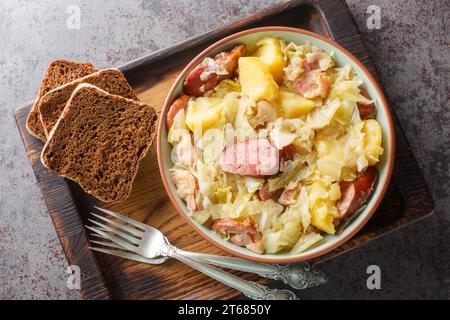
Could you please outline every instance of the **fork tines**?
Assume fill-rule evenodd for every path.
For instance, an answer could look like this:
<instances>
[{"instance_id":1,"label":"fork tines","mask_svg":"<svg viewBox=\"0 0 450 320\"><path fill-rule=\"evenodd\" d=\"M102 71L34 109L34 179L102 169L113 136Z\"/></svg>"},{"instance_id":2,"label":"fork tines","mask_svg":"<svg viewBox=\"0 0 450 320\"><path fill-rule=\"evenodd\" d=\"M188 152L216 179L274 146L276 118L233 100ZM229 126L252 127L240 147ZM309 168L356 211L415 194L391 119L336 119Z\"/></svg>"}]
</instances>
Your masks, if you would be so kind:
<instances>
[{"instance_id":1,"label":"fork tines","mask_svg":"<svg viewBox=\"0 0 450 320\"><path fill-rule=\"evenodd\" d=\"M85 227L93 232L91 235L103 239L109 240L112 242L100 242L91 240L91 242L99 245L132 251L136 250L140 240L145 233L139 229L145 229L146 225L140 222L122 215L113 211L95 206L96 209L131 225L129 226L106 217L92 212L90 213L95 219L87 219L94 225Z\"/></svg>"}]
</instances>

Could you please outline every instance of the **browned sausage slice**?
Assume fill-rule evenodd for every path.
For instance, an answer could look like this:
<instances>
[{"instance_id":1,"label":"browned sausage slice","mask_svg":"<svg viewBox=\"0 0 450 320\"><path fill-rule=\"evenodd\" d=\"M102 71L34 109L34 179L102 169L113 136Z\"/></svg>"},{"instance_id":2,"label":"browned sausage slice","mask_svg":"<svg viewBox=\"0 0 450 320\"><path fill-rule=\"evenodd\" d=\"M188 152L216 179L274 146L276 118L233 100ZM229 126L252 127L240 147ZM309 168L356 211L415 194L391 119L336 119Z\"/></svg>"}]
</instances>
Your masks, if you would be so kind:
<instances>
[{"instance_id":1,"label":"browned sausage slice","mask_svg":"<svg viewBox=\"0 0 450 320\"><path fill-rule=\"evenodd\" d=\"M271 144L267 139L263 138L261 139L256 139L243 141L227 146L218 157L218 162L221 169L226 172L244 176L252 176L256 177L261 176L268 176L277 174L279 170L279 158L278 149Z\"/></svg>"},{"instance_id":2,"label":"browned sausage slice","mask_svg":"<svg viewBox=\"0 0 450 320\"><path fill-rule=\"evenodd\" d=\"M245 45L236 45L231 51L227 52L222 52L215 56L215 58L216 62L220 65L231 75L237 70L238 63L238 59L245 54L245 49L246 49ZM219 80L221 80L227 77L224 77Z\"/></svg>"},{"instance_id":3,"label":"browned sausage slice","mask_svg":"<svg viewBox=\"0 0 450 320\"><path fill-rule=\"evenodd\" d=\"M280 162L285 161L293 160L294 159L294 155L297 153L297 149L294 144L289 144L282 148L279 152L280 158Z\"/></svg>"},{"instance_id":4,"label":"browned sausage slice","mask_svg":"<svg viewBox=\"0 0 450 320\"><path fill-rule=\"evenodd\" d=\"M374 104L374 103L367 104L357 103L358 109L360 114L360 118L363 119L373 118L376 114L376 108ZM366 98L370 100L371 99L366 90L362 89L360 89L360 94Z\"/></svg>"},{"instance_id":5,"label":"browned sausage slice","mask_svg":"<svg viewBox=\"0 0 450 320\"><path fill-rule=\"evenodd\" d=\"M238 60L245 52L245 45L238 45L230 51L218 53L213 59L206 59L192 70L187 76L184 83L184 89L187 94L196 97L202 96L207 92L213 89L221 80L232 77L237 69L238 64Z\"/></svg>"},{"instance_id":6,"label":"browned sausage slice","mask_svg":"<svg viewBox=\"0 0 450 320\"><path fill-rule=\"evenodd\" d=\"M181 96L175 100L169 108L166 118L166 125L167 131L169 130L173 123L175 117L178 112L179 111L186 108L190 97L186 95Z\"/></svg>"},{"instance_id":7,"label":"browned sausage slice","mask_svg":"<svg viewBox=\"0 0 450 320\"><path fill-rule=\"evenodd\" d=\"M358 176L355 180L351 181L343 181L340 183L341 193L341 197L336 204L336 206L339 212L340 216L335 222L337 224L341 221L349 217L359 209L362 205L368 198L372 192L374 186L377 179L377 170L373 167L368 167L365 171Z\"/></svg>"},{"instance_id":8,"label":"browned sausage slice","mask_svg":"<svg viewBox=\"0 0 450 320\"><path fill-rule=\"evenodd\" d=\"M259 190L258 193L261 200L264 201L271 199L275 199L279 198L283 190L284 189L280 189L272 191L269 190L268 184L266 181Z\"/></svg>"}]
</instances>

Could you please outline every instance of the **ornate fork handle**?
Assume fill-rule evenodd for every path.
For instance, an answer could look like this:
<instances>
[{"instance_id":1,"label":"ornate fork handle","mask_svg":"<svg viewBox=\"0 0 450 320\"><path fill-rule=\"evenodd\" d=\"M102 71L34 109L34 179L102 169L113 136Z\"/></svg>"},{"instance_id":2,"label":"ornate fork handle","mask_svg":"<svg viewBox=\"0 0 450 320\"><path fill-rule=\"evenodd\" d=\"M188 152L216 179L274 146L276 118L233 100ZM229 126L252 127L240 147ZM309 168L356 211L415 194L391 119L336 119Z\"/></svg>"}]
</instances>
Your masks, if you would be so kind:
<instances>
[{"instance_id":1,"label":"ornate fork handle","mask_svg":"<svg viewBox=\"0 0 450 320\"><path fill-rule=\"evenodd\" d=\"M246 272L255 273L263 277L276 280L280 280L296 289L304 289L320 285L326 283L328 279L326 275L306 262L284 265L274 265L262 263L257 263L233 257L211 255L193 252L178 250L179 254L199 261L218 266Z\"/></svg>"},{"instance_id":2,"label":"ornate fork handle","mask_svg":"<svg viewBox=\"0 0 450 320\"><path fill-rule=\"evenodd\" d=\"M258 283L244 280L234 275L201 262L181 253L182 251L168 243L161 248L161 255L172 257L186 264L212 278L220 282L241 292L246 296L252 299L259 300L296 300L298 299L294 293L288 290L271 289Z\"/></svg>"}]
</instances>

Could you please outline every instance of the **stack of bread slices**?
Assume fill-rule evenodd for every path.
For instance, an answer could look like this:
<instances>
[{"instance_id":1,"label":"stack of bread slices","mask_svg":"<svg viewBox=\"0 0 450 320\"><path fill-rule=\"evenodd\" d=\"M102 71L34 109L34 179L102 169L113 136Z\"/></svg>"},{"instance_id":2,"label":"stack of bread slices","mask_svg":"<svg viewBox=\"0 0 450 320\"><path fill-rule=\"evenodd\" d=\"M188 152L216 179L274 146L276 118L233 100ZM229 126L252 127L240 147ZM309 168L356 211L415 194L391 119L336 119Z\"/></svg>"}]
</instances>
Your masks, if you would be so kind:
<instances>
[{"instance_id":1,"label":"stack of bread slices","mask_svg":"<svg viewBox=\"0 0 450 320\"><path fill-rule=\"evenodd\" d=\"M96 70L92 64L63 60L57 60L50 63L42 81L38 94L27 119L27 128L30 133L45 143L41 156L42 163L51 170L78 183L84 191L104 202L115 202L125 200L130 193L140 160L144 157L152 143L156 132L157 113L150 105L140 102L121 71L117 69Z\"/></svg>"}]
</instances>

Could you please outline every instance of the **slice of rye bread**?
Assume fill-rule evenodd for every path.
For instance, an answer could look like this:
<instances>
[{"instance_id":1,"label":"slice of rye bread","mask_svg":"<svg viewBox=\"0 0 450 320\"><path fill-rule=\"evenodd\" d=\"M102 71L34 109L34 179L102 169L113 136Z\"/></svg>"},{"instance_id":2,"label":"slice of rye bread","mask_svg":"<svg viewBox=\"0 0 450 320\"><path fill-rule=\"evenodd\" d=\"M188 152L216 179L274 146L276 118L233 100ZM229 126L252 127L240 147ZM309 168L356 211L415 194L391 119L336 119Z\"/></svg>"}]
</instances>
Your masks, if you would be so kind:
<instances>
[{"instance_id":1,"label":"slice of rye bread","mask_svg":"<svg viewBox=\"0 0 450 320\"><path fill-rule=\"evenodd\" d=\"M137 100L137 96L133 91L122 72L117 69L112 68L101 70L70 82L52 90L44 95L37 104L37 108L39 112L41 121L46 136L47 138L51 130L56 123L72 93L79 84L84 83L88 83L106 91L111 94L118 95L131 99Z\"/></svg>"},{"instance_id":2,"label":"slice of rye bread","mask_svg":"<svg viewBox=\"0 0 450 320\"><path fill-rule=\"evenodd\" d=\"M42 125L37 107L37 104L42 96L51 90L76 79L87 75L93 72L97 71L92 64L88 63L64 60L55 60L50 63L44 76L35 101L28 116L26 125L29 132L34 136L45 142L46 136Z\"/></svg>"},{"instance_id":3,"label":"slice of rye bread","mask_svg":"<svg viewBox=\"0 0 450 320\"><path fill-rule=\"evenodd\" d=\"M77 182L84 191L105 202L117 202L127 198L131 190L133 182L137 173L139 162L144 157L152 143L156 132L157 114L151 106L137 101L110 94L90 84L80 84L72 94L55 126L51 131L48 140L43 149L41 156L41 160L44 165L58 174Z\"/></svg>"}]
</instances>

